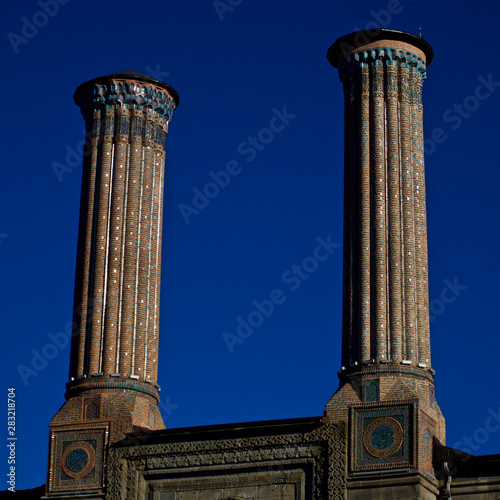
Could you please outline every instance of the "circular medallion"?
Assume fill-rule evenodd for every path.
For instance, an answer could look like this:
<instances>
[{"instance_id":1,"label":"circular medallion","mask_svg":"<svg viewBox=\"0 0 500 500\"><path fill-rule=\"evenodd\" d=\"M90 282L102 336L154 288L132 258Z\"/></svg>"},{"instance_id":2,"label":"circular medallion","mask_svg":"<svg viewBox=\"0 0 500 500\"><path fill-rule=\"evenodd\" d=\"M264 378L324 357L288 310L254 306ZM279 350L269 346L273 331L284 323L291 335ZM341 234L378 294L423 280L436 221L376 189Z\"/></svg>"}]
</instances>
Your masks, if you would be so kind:
<instances>
[{"instance_id":1,"label":"circular medallion","mask_svg":"<svg viewBox=\"0 0 500 500\"><path fill-rule=\"evenodd\" d=\"M61 460L61 465L64 472L67 476L73 479L80 479L88 475L94 467L95 463L95 451L89 442L82 441L76 441L67 446L62 455Z\"/></svg>"},{"instance_id":2,"label":"circular medallion","mask_svg":"<svg viewBox=\"0 0 500 500\"><path fill-rule=\"evenodd\" d=\"M79 472L84 469L88 462L89 457L87 451L82 448L76 448L68 454L66 461L67 465L71 470L75 472Z\"/></svg>"},{"instance_id":3,"label":"circular medallion","mask_svg":"<svg viewBox=\"0 0 500 500\"><path fill-rule=\"evenodd\" d=\"M383 450L391 446L394 442L394 433L393 429L389 426L385 425L380 425L372 432L371 437L371 444L378 450Z\"/></svg>"},{"instance_id":4,"label":"circular medallion","mask_svg":"<svg viewBox=\"0 0 500 500\"><path fill-rule=\"evenodd\" d=\"M371 421L366 427L363 434L363 444L366 451L376 458L387 458L395 454L400 448L403 442L403 431L400 423L395 419L388 417L380 417Z\"/></svg>"}]
</instances>

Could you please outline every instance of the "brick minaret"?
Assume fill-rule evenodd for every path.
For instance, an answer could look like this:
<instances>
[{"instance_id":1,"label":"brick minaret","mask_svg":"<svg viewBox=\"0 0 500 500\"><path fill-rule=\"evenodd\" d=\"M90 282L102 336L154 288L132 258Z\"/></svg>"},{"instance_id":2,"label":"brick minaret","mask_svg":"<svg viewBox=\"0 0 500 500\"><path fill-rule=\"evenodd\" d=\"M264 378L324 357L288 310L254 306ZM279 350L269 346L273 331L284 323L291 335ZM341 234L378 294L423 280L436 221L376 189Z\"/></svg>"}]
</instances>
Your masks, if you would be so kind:
<instances>
[{"instance_id":1,"label":"brick minaret","mask_svg":"<svg viewBox=\"0 0 500 500\"><path fill-rule=\"evenodd\" d=\"M47 490L49 494L74 491L101 490L107 445L116 441L133 431L163 429L164 425L157 405L159 398L157 380L159 325L159 311L165 143L169 121L178 101L178 95L170 86L137 72L125 71L94 79L81 85L75 91L74 99L85 119L87 140L84 156L76 271L70 369L65 403L50 423L50 446Z\"/></svg>"},{"instance_id":2,"label":"brick minaret","mask_svg":"<svg viewBox=\"0 0 500 500\"><path fill-rule=\"evenodd\" d=\"M408 483L421 484L431 499L435 493L432 466L432 443L434 438L443 443L445 438L444 420L434 397L434 372L431 366L429 331L428 277L422 112L422 84L433 55L431 47L420 37L391 29L352 33L337 40L328 51L328 61L337 68L344 88L345 112L344 253L342 346L342 365L339 374L341 386L326 405L325 416L332 421L345 420L349 426L349 471L352 482L356 477L361 499L364 481L382 471L405 471L413 477Z\"/></svg>"}]
</instances>

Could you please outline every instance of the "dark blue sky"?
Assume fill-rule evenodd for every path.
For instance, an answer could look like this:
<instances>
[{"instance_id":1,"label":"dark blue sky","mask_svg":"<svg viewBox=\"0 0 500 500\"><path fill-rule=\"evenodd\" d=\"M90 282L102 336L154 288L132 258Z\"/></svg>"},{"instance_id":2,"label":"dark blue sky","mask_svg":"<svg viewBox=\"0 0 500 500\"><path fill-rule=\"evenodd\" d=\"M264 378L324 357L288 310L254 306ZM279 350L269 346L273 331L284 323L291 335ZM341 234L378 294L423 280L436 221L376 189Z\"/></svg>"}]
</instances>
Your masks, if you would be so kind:
<instances>
[{"instance_id":1,"label":"dark blue sky","mask_svg":"<svg viewBox=\"0 0 500 500\"><path fill-rule=\"evenodd\" d=\"M340 366L342 245L343 94L336 70L326 61L326 51L336 38L357 29L383 27L418 33L419 28L436 53L424 85L424 121L426 141L432 353L437 399L447 420L448 444L480 454L500 453L500 393L498 306L498 224L500 73L497 61L499 7L497 1L360 0L356 2L261 0L196 0L179 2L70 0L42 2L26 0L5 5L0 24L4 84L0 240L1 278L2 383L5 399L8 386L16 386L18 418L18 488L34 487L45 482L49 421L63 403L70 354L63 332L71 319L81 177L82 117L71 96L81 82L122 69L135 69L171 84L181 95L167 138L159 379L162 389L161 408L167 427L173 427L319 415L338 385L337 372ZM240 316L245 319L274 293L275 310L230 353L224 334L235 334ZM218 172L232 168L230 183L194 212L185 209ZM321 239L332 250L328 257L314 265L311 258ZM305 278L293 276L293 266L304 263L310 271Z\"/></svg>"}]
</instances>

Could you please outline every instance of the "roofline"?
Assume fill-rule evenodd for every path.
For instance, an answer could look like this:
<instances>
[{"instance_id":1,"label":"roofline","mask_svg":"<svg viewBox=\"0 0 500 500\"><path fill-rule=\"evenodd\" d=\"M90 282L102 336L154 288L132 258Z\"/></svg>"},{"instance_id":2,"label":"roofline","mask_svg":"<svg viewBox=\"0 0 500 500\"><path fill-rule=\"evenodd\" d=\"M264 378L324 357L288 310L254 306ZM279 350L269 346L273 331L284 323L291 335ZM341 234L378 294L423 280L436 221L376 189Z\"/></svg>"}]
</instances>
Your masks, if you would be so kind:
<instances>
[{"instance_id":1,"label":"roofline","mask_svg":"<svg viewBox=\"0 0 500 500\"><path fill-rule=\"evenodd\" d=\"M345 44L353 48L351 49L360 49L364 46L370 43L382 40L395 40L407 43L412 45L423 51L425 55L427 65L431 63L434 53L432 48L429 43L424 40L421 36L414 35L410 33L402 31L385 29L379 29L375 30L365 30L353 32L337 39L327 52L327 58L332 65L337 68L342 57L345 52L343 49Z\"/></svg>"},{"instance_id":2,"label":"roofline","mask_svg":"<svg viewBox=\"0 0 500 500\"><path fill-rule=\"evenodd\" d=\"M250 432L258 430L262 431L265 430L272 431L278 429L301 427L316 427L325 423L323 416L315 416L311 417L306 417L272 420L268 420L221 424L163 429L153 431L147 430L134 432L127 435L123 440L118 442L117 445L126 445L128 440L133 439L138 436L144 436L145 432L149 436L157 438L173 438L185 436L204 435L231 432L229 433Z\"/></svg>"}]
</instances>

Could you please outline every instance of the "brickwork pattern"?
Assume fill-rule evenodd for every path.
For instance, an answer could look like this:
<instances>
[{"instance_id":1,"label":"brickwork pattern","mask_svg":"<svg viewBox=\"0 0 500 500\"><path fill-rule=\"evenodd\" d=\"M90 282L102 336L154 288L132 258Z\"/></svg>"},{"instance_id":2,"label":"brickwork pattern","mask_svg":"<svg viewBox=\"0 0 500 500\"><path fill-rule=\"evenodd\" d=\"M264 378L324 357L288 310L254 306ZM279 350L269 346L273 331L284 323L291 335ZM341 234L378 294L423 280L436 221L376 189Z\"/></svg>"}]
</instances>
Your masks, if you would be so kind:
<instances>
[{"instance_id":1,"label":"brickwork pattern","mask_svg":"<svg viewBox=\"0 0 500 500\"><path fill-rule=\"evenodd\" d=\"M433 439L445 440L444 420L434 397L434 372L431 367L429 329L427 252L422 122L422 85L426 75L427 58L432 59L432 49L421 38L402 32L380 30L375 34L368 32L354 33L338 39L328 52L329 61L338 68L344 91L345 149L344 166L344 249L342 347L342 365L339 373L340 387L326 405L325 418L331 422L348 422L350 430L349 441L350 471L352 475L403 468L418 474L427 474L430 484L434 484L431 460Z\"/></svg>"},{"instance_id":2,"label":"brickwork pattern","mask_svg":"<svg viewBox=\"0 0 500 500\"><path fill-rule=\"evenodd\" d=\"M165 428L157 406L159 399L157 381L159 326L159 309L165 141L170 119L178 101L177 93L168 86L143 75L128 72L95 79L80 86L75 93L75 102L80 107L86 123L88 154L84 154L75 288L70 370L65 403L50 423L51 447L47 489L48 494L64 491L102 489L108 441L113 443L138 430L151 431ZM84 438L88 430L100 428L103 438Z\"/></svg>"},{"instance_id":3,"label":"brickwork pattern","mask_svg":"<svg viewBox=\"0 0 500 500\"><path fill-rule=\"evenodd\" d=\"M361 91L360 132L360 214L360 256L359 260L361 284L360 297L360 348L351 351L348 358L342 361L350 365L359 361L357 353L360 352L361 359L370 359L372 346L371 339L371 261L371 254L372 250L370 232L370 213L371 201L370 168L371 164L369 155L371 150L369 145L370 137L370 91L369 66L362 62L360 66L361 78ZM356 123L353 119L351 134L356 134ZM355 218L355 206L351 217ZM349 72L355 73L354 66ZM355 114L355 101L352 105ZM350 165L348 170L353 170Z\"/></svg>"},{"instance_id":4,"label":"brickwork pattern","mask_svg":"<svg viewBox=\"0 0 500 500\"><path fill-rule=\"evenodd\" d=\"M91 154L85 158L82 191L74 312L74 322L76 333L73 338L70 378L77 380L95 374L131 376L155 385L157 378L157 359L159 314L159 283L161 260L162 207L165 139L169 121L177 103L164 86L116 77L105 81L97 81L75 97L86 120L86 127L92 137L90 142Z\"/></svg>"},{"instance_id":5,"label":"brickwork pattern","mask_svg":"<svg viewBox=\"0 0 500 500\"><path fill-rule=\"evenodd\" d=\"M154 429L163 428L162 418L157 406L157 400L152 397L133 391L123 393L111 391L89 391L80 396L71 397L60 409L50 423L51 429L59 426L73 424L80 427L86 423L93 424L97 421L105 422L109 429L109 439L111 443L122 439L135 428ZM150 414L152 410L154 415L154 427L150 426Z\"/></svg>"},{"instance_id":6,"label":"brickwork pattern","mask_svg":"<svg viewBox=\"0 0 500 500\"><path fill-rule=\"evenodd\" d=\"M377 362L391 360L398 363L406 359L415 365L430 366L427 258L423 153L421 88L426 74L425 61L415 54L398 49L397 46L356 51L339 62L339 73L344 85L346 126L344 232L344 284L343 329L344 341L342 364L345 368L371 361Z\"/></svg>"},{"instance_id":7,"label":"brickwork pattern","mask_svg":"<svg viewBox=\"0 0 500 500\"><path fill-rule=\"evenodd\" d=\"M342 362L339 388L326 405L325 417L330 422L344 421L350 424L349 448L351 456L351 471L408 467L432 476L430 456L434 437L444 444L445 438L444 419L434 397L434 385L430 354L427 247L422 110L422 87L426 74L426 53L419 48L426 44L414 36L415 47L406 42L413 36L402 33L400 41L392 31L387 39L380 39L338 54L342 44L352 41L347 37L340 38L328 52L339 59L329 61L338 68L344 91L345 117L344 257L343 288ZM386 423L372 426L373 435L394 440L400 434L399 458L388 448L380 454L370 439L354 430L353 415L376 404L381 405L378 417ZM390 414L392 407L410 398L416 409L412 425L397 423ZM414 455L401 452L411 445Z\"/></svg>"},{"instance_id":8,"label":"brickwork pattern","mask_svg":"<svg viewBox=\"0 0 500 500\"><path fill-rule=\"evenodd\" d=\"M49 470L47 486L47 491L55 493L88 490L103 490L104 460L108 439L107 425L99 422L84 426L62 426L51 430L49 452Z\"/></svg>"},{"instance_id":9,"label":"brickwork pattern","mask_svg":"<svg viewBox=\"0 0 500 500\"><path fill-rule=\"evenodd\" d=\"M419 453L420 461L413 462L413 466L429 473L429 463L425 460L432 454L432 436L444 444L446 439L445 432L445 421L435 398L434 386L431 375L422 378L420 370L394 366L387 366L383 368L374 365L368 370L364 369L362 374L354 374L343 380L339 388L327 404L325 410L325 418L329 421L334 422L343 421L348 422L350 418L350 409L356 407L360 408L365 403L373 403L377 402L382 405L390 406L395 403L400 403L406 400L411 400L418 404L417 423L417 435L412 437L415 441ZM375 383L379 391L378 400L374 401L374 397L369 395L376 394ZM350 450L354 443L350 440Z\"/></svg>"}]
</instances>

